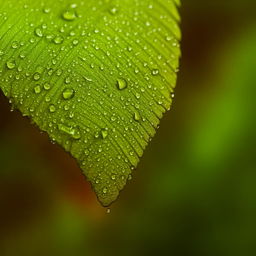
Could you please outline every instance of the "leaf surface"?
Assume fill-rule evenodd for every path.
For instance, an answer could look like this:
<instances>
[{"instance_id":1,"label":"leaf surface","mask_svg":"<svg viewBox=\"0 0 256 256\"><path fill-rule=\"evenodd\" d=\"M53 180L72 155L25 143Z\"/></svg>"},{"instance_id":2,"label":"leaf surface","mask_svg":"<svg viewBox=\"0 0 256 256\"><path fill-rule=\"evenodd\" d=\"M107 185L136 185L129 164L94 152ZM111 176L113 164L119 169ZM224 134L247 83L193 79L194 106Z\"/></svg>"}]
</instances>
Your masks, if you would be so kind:
<instances>
[{"instance_id":1,"label":"leaf surface","mask_svg":"<svg viewBox=\"0 0 256 256\"><path fill-rule=\"evenodd\" d=\"M46 0L0 0L0 88L9 99L12 107L20 110L23 115L28 117L43 131L47 132L52 141L58 143L76 159L97 195L100 202L105 206L110 205L117 197L131 175L132 170L136 167L145 148L155 132L163 115L171 106L180 52L179 46L180 32L178 27L179 17L177 10L178 0L88 0L84 1Z\"/></svg>"}]
</instances>

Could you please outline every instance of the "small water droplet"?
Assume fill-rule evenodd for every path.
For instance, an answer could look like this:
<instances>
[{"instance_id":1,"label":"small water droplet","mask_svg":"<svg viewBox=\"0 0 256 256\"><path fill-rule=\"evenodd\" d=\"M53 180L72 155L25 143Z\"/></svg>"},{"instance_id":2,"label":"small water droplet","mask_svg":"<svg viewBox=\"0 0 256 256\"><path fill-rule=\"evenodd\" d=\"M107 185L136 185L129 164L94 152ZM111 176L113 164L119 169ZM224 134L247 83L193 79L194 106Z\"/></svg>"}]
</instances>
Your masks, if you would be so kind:
<instances>
[{"instance_id":1,"label":"small water droplet","mask_svg":"<svg viewBox=\"0 0 256 256\"><path fill-rule=\"evenodd\" d=\"M61 44L64 40L62 36L56 36L53 40L54 43L57 44Z\"/></svg>"},{"instance_id":2,"label":"small water droplet","mask_svg":"<svg viewBox=\"0 0 256 256\"><path fill-rule=\"evenodd\" d=\"M62 95L65 100L68 100L73 98L75 93L75 91L71 88L67 88L63 91Z\"/></svg>"},{"instance_id":3,"label":"small water droplet","mask_svg":"<svg viewBox=\"0 0 256 256\"><path fill-rule=\"evenodd\" d=\"M36 82L37 81L40 79L40 74L38 72L34 74L33 78Z\"/></svg>"},{"instance_id":4,"label":"small water droplet","mask_svg":"<svg viewBox=\"0 0 256 256\"><path fill-rule=\"evenodd\" d=\"M152 75L155 76L159 74L159 70L157 69L153 69L152 71Z\"/></svg>"},{"instance_id":5,"label":"small water droplet","mask_svg":"<svg viewBox=\"0 0 256 256\"><path fill-rule=\"evenodd\" d=\"M118 9L115 7L111 7L113 8L109 9L109 13L113 15L117 14L118 13Z\"/></svg>"},{"instance_id":6,"label":"small water droplet","mask_svg":"<svg viewBox=\"0 0 256 256\"><path fill-rule=\"evenodd\" d=\"M50 90L51 86L49 83L45 83L44 86L45 91L46 90Z\"/></svg>"},{"instance_id":7,"label":"small water droplet","mask_svg":"<svg viewBox=\"0 0 256 256\"><path fill-rule=\"evenodd\" d=\"M13 49L17 49L19 47L19 43L16 41L14 41L11 46L12 46Z\"/></svg>"},{"instance_id":8,"label":"small water droplet","mask_svg":"<svg viewBox=\"0 0 256 256\"><path fill-rule=\"evenodd\" d=\"M76 15L75 10L69 9L71 10L66 10L62 15L63 19L67 21L71 21L75 20L77 16Z\"/></svg>"},{"instance_id":9,"label":"small water droplet","mask_svg":"<svg viewBox=\"0 0 256 256\"><path fill-rule=\"evenodd\" d=\"M117 79L117 85L119 90L123 90L123 89L127 88L127 84L126 80L119 78L121 79Z\"/></svg>"},{"instance_id":10,"label":"small water droplet","mask_svg":"<svg viewBox=\"0 0 256 256\"><path fill-rule=\"evenodd\" d=\"M106 194L108 190L105 186L105 189L104 187L102 192L105 194Z\"/></svg>"},{"instance_id":11,"label":"small water droplet","mask_svg":"<svg viewBox=\"0 0 256 256\"><path fill-rule=\"evenodd\" d=\"M101 131L102 138L105 139L108 135L108 131L104 129L104 130Z\"/></svg>"},{"instance_id":12,"label":"small water droplet","mask_svg":"<svg viewBox=\"0 0 256 256\"><path fill-rule=\"evenodd\" d=\"M7 68L10 69L14 69L16 66L16 64L14 60L8 60L6 63Z\"/></svg>"},{"instance_id":13,"label":"small water droplet","mask_svg":"<svg viewBox=\"0 0 256 256\"><path fill-rule=\"evenodd\" d=\"M134 120L136 121L140 121L141 119L140 113L137 111L135 111L134 114Z\"/></svg>"},{"instance_id":14,"label":"small water droplet","mask_svg":"<svg viewBox=\"0 0 256 256\"><path fill-rule=\"evenodd\" d=\"M54 113L56 110L55 106L53 104L49 106L49 111L52 113Z\"/></svg>"},{"instance_id":15,"label":"small water droplet","mask_svg":"<svg viewBox=\"0 0 256 256\"><path fill-rule=\"evenodd\" d=\"M40 85L36 85L34 88L34 92L37 94L40 94L41 93L41 89Z\"/></svg>"},{"instance_id":16,"label":"small water droplet","mask_svg":"<svg viewBox=\"0 0 256 256\"><path fill-rule=\"evenodd\" d=\"M58 127L59 130L69 135L73 138L76 139L80 139L81 137L80 133L78 129L71 126L72 127L68 126L67 126L63 124L59 124Z\"/></svg>"},{"instance_id":17,"label":"small water droplet","mask_svg":"<svg viewBox=\"0 0 256 256\"><path fill-rule=\"evenodd\" d=\"M43 33L41 29L42 28L36 28L35 31L35 35L39 37L43 37Z\"/></svg>"}]
</instances>

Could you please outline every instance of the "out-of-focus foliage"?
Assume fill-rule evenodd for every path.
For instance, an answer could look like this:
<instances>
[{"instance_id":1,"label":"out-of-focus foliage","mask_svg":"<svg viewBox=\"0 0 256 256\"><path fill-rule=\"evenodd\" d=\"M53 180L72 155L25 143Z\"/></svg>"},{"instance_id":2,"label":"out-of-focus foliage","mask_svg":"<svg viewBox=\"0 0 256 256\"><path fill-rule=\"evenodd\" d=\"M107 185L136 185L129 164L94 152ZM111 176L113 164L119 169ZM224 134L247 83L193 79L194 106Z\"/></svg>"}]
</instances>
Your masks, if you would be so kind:
<instances>
[{"instance_id":1,"label":"out-of-focus foliage","mask_svg":"<svg viewBox=\"0 0 256 256\"><path fill-rule=\"evenodd\" d=\"M5 255L35 255L44 248L43 255L87 255L151 255L200 256L223 255L248 256L256 254L255 244L256 216L256 165L255 161L256 125L255 115L256 75L254 70L256 62L256 22L251 10L256 7L254 1L205 1L183 1L183 53L182 64L175 101L171 114L164 118L162 125L150 148L145 153L145 157L136 173L136 179L130 182L120 201L112 207L110 214L98 206L94 197L73 160L65 160L61 150L55 145L48 145L47 138L43 137L25 121L14 113L9 113L6 101L1 97L1 107L6 111L2 114L0 126L1 132L0 159L4 164L0 172L1 187L1 248L5 249ZM20 170L20 162L26 162L32 158L31 164L24 164L24 168ZM17 152L23 151L22 157ZM35 168L40 163L41 169Z\"/></svg>"}]
</instances>

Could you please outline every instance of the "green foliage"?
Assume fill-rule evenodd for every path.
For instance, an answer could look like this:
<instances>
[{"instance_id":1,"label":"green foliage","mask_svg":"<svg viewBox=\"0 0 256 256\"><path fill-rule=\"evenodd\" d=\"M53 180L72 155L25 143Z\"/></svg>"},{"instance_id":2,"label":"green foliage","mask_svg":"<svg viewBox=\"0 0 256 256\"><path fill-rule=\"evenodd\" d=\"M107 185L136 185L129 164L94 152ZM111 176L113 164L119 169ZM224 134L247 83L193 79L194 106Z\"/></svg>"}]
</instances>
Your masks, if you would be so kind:
<instances>
[{"instance_id":1,"label":"green foliage","mask_svg":"<svg viewBox=\"0 0 256 256\"><path fill-rule=\"evenodd\" d=\"M106 206L112 203L131 176L131 172L137 165L147 144L154 135L163 113L170 109L180 53L179 44L180 34L178 26L179 18L176 7L178 0L78 0L73 2L60 0L0 0L0 80L0 88L9 99L13 108L19 109L24 116L28 116L41 130L47 132L52 141L61 145L76 158L84 173L92 185L101 203Z\"/></svg>"}]
</instances>

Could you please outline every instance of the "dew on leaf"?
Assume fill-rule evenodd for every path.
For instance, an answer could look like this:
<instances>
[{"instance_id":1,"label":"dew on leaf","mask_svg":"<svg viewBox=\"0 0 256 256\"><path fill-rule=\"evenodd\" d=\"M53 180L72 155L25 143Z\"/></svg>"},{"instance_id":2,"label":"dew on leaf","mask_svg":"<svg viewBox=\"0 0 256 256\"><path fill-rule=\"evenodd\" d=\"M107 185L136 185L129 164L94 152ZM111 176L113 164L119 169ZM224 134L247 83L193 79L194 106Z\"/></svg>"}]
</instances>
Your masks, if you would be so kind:
<instances>
[{"instance_id":1,"label":"dew on leaf","mask_svg":"<svg viewBox=\"0 0 256 256\"><path fill-rule=\"evenodd\" d=\"M53 104L49 106L49 110L52 114L53 113L56 111L56 108Z\"/></svg>"},{"instance_id":2,"label":"dew on leaf","mask_svg":"<svg viewBox=\"0 0 256 256\"><path fill-rule=\"evenodd\" d=\"M38 72L34 74L33 77L34 80L37 81L40 79L40 74Z\"/></svg>"},{"instance_id":3,"label":"dew on leaf","mask_svg":"<svg viewBox=\"0 0 256 256\"><path fill-rule=\"evenodd\" d=\"M39 37L43 37L43 33L41 29L42 28L36 28L35 31L35 35Z\"/></svg>"},{"instance_id":4,"label":"dew on leaf","mask_svg":"<svg viewBox=\"0 0 256 256\"><path fill-rule=\"evenodd\" d=\"M152 75L155 76L159 74L159 70L157 69L153 69L152 71Z\"/></svg>"},{"instance_id":5,"label":"dew on leaf","mask_svg":"<svg viewBox=\"0 0 256 256\"><path fill-rule=\"evenodd\" d=\"M63 91L62 95L65 100L68 100L73 98L75 93L73 89L71 88L67 88Z\"/></svg>"},{"instance_id":6,"label":"dew on leaf","mask_svg":"<svg viewBox=\"0 0 256 256\"><path fill-rule=\"evenodd\" d=\"M134 120L136 121L140 121L141 119L140 113L137 111L135 111L134 114Z\"/></svg>"},{"instance_id":7,"label":"dew on leaf","mask_svg":"<svg viewBox=\"0 0 256 256\"><path fill-rule=\"evenodd\" d=\"M15 68L16 66L16 64L14 60L8 60L6 63L7 68L10 69L10 70Z\"/></svg>"},{"instance_id":8,"label":"dew on leaf","mask_svg":"<svg viewBox=\"0 0 256 256\"><path fill-rule=\"evenodd\" d=\"M76 15L75 10L70 9L72 10L67 10L64 12L63 12L62 16L64 20L68 21L72 21L76 19L77 16Z\"/></svg>"},{"instance_id":9,"label":"dew on leaf","mask_svg":"<svg viewBox=\"0 0 256 256\"><path fill-rule=\"evenodd\" d=\"M104 130L101 131L102 138L105 139L108 135L108 131L104 129Z\"/></svg>"},{"instance_id":10,"label":"dew on leaf","mask_svg":"<svg viewBox=\"0 0 256 256\"><path fill-rule=\"evenodd\" d=\"M51 86L49 83L45 83L43 87L44 87L45 90L50 90Z\"/></svg>"},{"instance_id":11,"label":"dew on leaf","mask_svg":"<svg viewBox=\"0 0 256 256\"><path fill-rule=\"evenodd\" d=\"M127 88L127 84L126 80L125 80L121 78L120 78L118 79L117 80L117 86L119 90L123 90L123 89Z\"/></svg>"},{"instance_id":12,"label":"dew on leaf","mask_svg":"<svg viewBox=\"0 0 256 256\"><path fill-rule=\"evenodd\" d=\"M40 94L41 93L41 89L40 85L36 85L34 88L34 92L37 94Z\"/></svg>"},{"instance_id":13,"label":"dew on leaf","mask_svg":"<svg viewBox=\"0 0 256 256\"><path fill-rule=\"evenodd\" d=\"M56 36L53 40L54 43L57 44L61 44L64 40L62 36Z\"/></svg>"},{"instance_id":14,"label":"dew on leaf","mask_svg":"<svg viewBox=\"0 0 256 256\"><path fill-rule=\"evenodd\" d=\"M14 41L11 46L13 49L17 49L19 47L19 43L16 41Z\"/></svg>"},{"instance_id":15,"label":"dew on leaf","mask_svg":"<svg viewBox=\"0 0 256 256\"><path fill-rule=\"evenodd\" d=\"M66 134L71 136L72 138L76 139L80 139L81 137L80 133L78 129L71 126L67 126L63 124L58 124L58 129L62 132L66 133Z\"/></svg>"}]
</instances>

